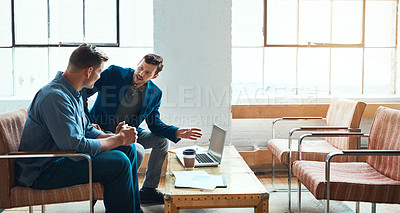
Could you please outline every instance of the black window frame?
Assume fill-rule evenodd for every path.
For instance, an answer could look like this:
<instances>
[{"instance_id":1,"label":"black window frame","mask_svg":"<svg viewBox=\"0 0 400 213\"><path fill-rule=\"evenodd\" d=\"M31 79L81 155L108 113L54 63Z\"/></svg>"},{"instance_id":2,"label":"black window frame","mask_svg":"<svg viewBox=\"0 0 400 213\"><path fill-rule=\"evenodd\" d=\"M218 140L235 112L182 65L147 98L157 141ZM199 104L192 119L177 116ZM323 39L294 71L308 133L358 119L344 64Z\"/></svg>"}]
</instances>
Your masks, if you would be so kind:
<instances>
[{"instance_id":1,"label":"black window frame","mask_svg":"<svg viewBox=\"0 0 400 213\"><path fill-rule=\"evenodd\" d=\"M16 42L15 35L16 37L15 28L15 0L11 0L11 46L7 46L4 48L25 47L75 47L81 44L82 42L77 43L73 42L61 42L57 44L16 44ZM120 0L115 0L116 2L116 43L93 43L89 41L88 43L95 45L99 47L120 47L120 14L119 12ZM47 19L48 39L50 35L50 0L47 0ZM82 27L84 41L85 39L85 27L86 29L85 20L85 11L86 1L82 0L83 8L83 29Z\"/></svg>"}]
</instances>

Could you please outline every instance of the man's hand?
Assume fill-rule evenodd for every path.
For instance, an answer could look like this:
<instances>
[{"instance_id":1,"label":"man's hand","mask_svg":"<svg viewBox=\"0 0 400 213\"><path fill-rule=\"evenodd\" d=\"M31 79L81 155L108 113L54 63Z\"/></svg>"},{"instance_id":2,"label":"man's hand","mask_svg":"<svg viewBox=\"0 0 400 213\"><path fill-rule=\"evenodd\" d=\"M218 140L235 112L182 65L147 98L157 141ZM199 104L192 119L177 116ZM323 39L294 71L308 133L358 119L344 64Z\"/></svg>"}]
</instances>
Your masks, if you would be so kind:
<instances>
[{"instance_id":1,"label":"man's hand","mask_svg":"<svg viewBox=\"0 0 400 213\"><path fill-rule=\"evenodd\" d=\"M137 132L135 127L132 127L127 124L126 125L123 121L118 125L117 130L118 128L118 133L116 134L100 134L97 139L99 140L101 148L101 152L113 149L114 148L120 146L128 146L136 142L137 140Z\"/></svg>"},{"instance_id":2,"label":"man's hand","mask_svg":"<svg viewBox=\"0 0 400 213\"><path fill-rule=\"evenodd\" d=\"M187 139L196 140L202 136L201 129L197 128L179 128L176 132L176 137L178 138L182 138Z\"/></svg>"},{"instance_id":3,"label":"man's hand","mask_svg":"<svg viewBox=\"0 0 400 213\"><path fill-rule=\"evenodd\" d=\"M125 121L121 121L123 122L120 122L116 128L115 133L116 134L118 134L123 127L128 125L124 123L126 122Z\"/></svg>"},{"instance_id":4,"label":"man's hand","mask_svg":"<svg viewBox=\"0 0 400 213\"><path fill-rule=\"evenodd\" d=\"M125 124L119 129L118 136L119 134L122 138L122 142L121 140L123 146L128 146L136 142L137 140L137 132L135 127L127 126L129 125Z\"/></svg>"},{"instance_id":5,"label":"man's hand","mask_svg":"<svg viewBox=\"0 0 400 213\"><path fill-rule=\"evenodd\" d=\"M92 124L94 123L90 124L92 126L96 129L103 131L103 129L101 129L101 127L97 124Z\"/></svg>"}]
</instances>

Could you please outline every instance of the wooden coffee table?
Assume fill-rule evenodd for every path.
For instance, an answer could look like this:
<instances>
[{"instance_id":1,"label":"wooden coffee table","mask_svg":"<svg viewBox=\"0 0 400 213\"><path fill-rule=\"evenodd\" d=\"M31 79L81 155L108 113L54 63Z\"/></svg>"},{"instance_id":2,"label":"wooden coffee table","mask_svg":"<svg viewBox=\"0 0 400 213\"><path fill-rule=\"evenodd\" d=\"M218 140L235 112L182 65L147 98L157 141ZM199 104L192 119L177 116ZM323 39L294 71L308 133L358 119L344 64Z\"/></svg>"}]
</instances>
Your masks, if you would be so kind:
<instances>
[{"instance_id":1,"label":"wooden coffee table","mask_svg":"<svg viewBox=\"0 0 400 213\"><path fill-rule=\"evenodd\" d=\"M165 213L175 213L182 209L217 208L234 208L253 207L255 212L259 213L264 212L268 212L268 208L269 194L264 187L233 146L226 146L224 152L221 165L217 167L198 167L193 170L203 170L212 175L224 175L227 182L227 188L218 188L212 190L185 188L174 188L175 178L171 171L184 171L185 169L173 153L168 153L168 162L165 183Z\"/></svg>"}]
</instances>

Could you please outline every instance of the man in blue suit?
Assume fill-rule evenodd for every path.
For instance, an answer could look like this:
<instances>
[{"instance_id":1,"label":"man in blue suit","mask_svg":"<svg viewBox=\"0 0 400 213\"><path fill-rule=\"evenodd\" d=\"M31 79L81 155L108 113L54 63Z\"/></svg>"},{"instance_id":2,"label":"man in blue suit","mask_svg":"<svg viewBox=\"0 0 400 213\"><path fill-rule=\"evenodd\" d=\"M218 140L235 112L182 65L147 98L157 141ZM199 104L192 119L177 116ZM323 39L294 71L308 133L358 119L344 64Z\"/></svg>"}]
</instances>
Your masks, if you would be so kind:
<instances>
[{"instance_id":1,"label":"man in blue suit","mask_svg":"<svg viewBox=\"0 0 400 213\"><path fill-rule=\"evenodd\" d=\"M143 185L140 194L141 203L164 203L164 194L157 189L159 182L163 163L169 147L168 139L176 143L182 138L195 140L201 137L201 130L197 128L179 128L175 126L165 124L160 118L159 108L161 103L162 92L151 80L157 78L163 67L163 57L153 54L146 54L139 63L136 70L112 65L101 73L101 77L95 84L93 89L88 89L82 93L86 104L85 110L95 127L107 131L114 132L119 122L124 122L137 128L138 135L137 144L137 156L138 166L140 166L144 157L144 149L152 148ZM93 106L89 111L87 107L87 98L98 92L97 98ZM139 127L139 126L145 119L149 130L145 130Z\"/></svg>"}]
</instances>

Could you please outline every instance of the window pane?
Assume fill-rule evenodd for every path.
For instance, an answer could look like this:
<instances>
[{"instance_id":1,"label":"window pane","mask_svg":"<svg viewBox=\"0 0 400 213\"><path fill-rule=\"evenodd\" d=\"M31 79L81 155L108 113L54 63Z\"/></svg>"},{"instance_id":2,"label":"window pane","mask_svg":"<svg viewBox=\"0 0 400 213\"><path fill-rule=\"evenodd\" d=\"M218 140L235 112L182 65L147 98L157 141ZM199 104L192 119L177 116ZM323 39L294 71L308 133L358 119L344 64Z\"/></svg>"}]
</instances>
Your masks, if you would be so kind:
<instances>
[{"instance_id":1,"label":"window pane","mask_svg":"<svg viewBox=\"0 0 400 213\"><path fill-rule=\"evenodd\" d=\"M333 3L332 40L332 43L356 44L360 44L362 41L362 13L363 1L361 0L344 1L340 0L335 0Z\"/></svg>"},{"instance_id":2,"label":"window pane","mask_svg":"<svg viewBox=\"0 0 400 213\"><path fill-rule=\"evenodd\" d=\"M1 78L0 79L0 83L1 87L0 92L0 96L9 96L13 95L13 85L12 64L12 49L10 48L0 48L0 61L1 65L0 74Z\"/></svg>"},{"instance_id":3,"label":"window pane","mask_svg":"<svg viewBox=\"0 0 400 213\"><path fill-rule=\"evenodd\" d=\"M326 43L330 42L330 24L331 6L331 2L327 0L316 0L312 1L306 0L302 0L300 1L299 32L299 44L306 44L309 42L313 42Z\"/></svg>"},{"instance_id":4,"label":"window pane","mask_svg":"<svg viewBox=\"0 0 400 213\"><path fill-rule=\"evenodd\" d=\"M83 4L82 0L72 0L64 1L54 0L50 0L50 43L57 44L61 42L66 43L70 42L78 43L83 42Z\"/></svg>"},{"instance_id":5,"label":"window pane","mask_svg":"<svg viewBox=\"0 0 400 213\"><path fill-rule=\"evenodd\" d=\"M275 95L280 96L286 94L295 94L296 84L296 48L265 48L265 75L264 79L265 83L265 90L267 94Z\"/></svg>"},{"instance_id":6,"label":"window pane","mask_svg":"<svg viewBox=\"0 0 400 213\"><path fill-rule=\"evenodd\" d=\"M373 46L386 47L390 47L395 45L396 13L396 2L388 0L389 1L374 1L368 0L366 3L366 19L365 40L365 44L369 47Z\"/></svg>"},{"instance_id":7,"label":"window pane","mask_svg":"<svg viewBox=\"0 0 400 213\"><path fill-rule=\"evenodd\" d=\"M153 52L153 48L108 48L102 47L101 49L106 53L109 58L108 62L105 64L105 68L106 68L111 65L117 65L123 67L128 67L132 68L136 70L138 64L145 55Z\"/></svg>"},{"instance_id":8,"label":"window pane","mask_svg":"<svg viewBox=\"0 0 400 213\"><path fill-rule=\"evenodd\" d=\"M262 0L252 0L248 1L238 0L232 0L232 46L263 46L263 12L264 6Z\"/></svg>"},{"instance_id":9,"label":"window pane","mask_svg":"<svg viewBox=\"0 0 400 213\"><path fill-rule=\"evenodd\" d=\"M65 71L68 65L69 58L71 54L76 48L77 47L53 47L49 48L49 72L48 79L49 81L53 79L56 75L58 71Z\"/></svg>"},{"instance_id":10,"label":"window pane","mask_svg":"<svg viewBox=\"0 0 400 213\"><path fill-rule=\"evenodd\" d=\"M134 46L145 47L153 47L153 1L145 0L120 0L120 36L121 46L130 47Z\"/></svg>"},{"instance_id":11,"label":"window pane","mask_svg":"<svg viewBox=\"0 0 400 213\"><path fill-rule=\"evenodd\" d=\"M346 49L342 48L332 48L332 66L331 73L332 95L360 95L362 88L362 49L358 48L350 48Z\"/></svg>"},{"instance_id":12,"label":"window pane","mask_svg":"<svg viewBox=\"0 0 400 213\"><path fill-rule=\"evenodd\" d=\"M32 98L36 92L48 82L48 48L15 48L15 74L14 81L16 92L15 90L15 95L20 96L24 96Z\"/></svg>"},{"instance_id":13,"label":"window pane","mask_svg":"<svg viewBox=\"0 0 400 213\"><path fill-rule=\"evenodd\" d=\"M86 7L85 5L86 11L85 15L86 21L86 27L85 42L94 43L117 43L117 33L116 4L115 0L102 1L94 0L86 0Z\"/></svg>"},{"instance_id":14,"label":"window pane","mask_svg":"<svg viewBox=\"0 0 400 213\"><path fill-rule=\"evenodd\" d=\"M394 73L392 70L395 65L394 48L365 48L365 64L364 68L365 76L365 94L369 95L372 94L378 94L382 95L384 94L388 95L392 93L391 89L393 86L392 81L393 83Z\"/></svg>"},{"instance_id":15,"label":"window pane","mask_svg":"<svg viewBox=\"0 0 400 213\"><path fill-rule=\"evenodd\" d=\"M263 48L232 48L232 103L237 104L239 100L248 101L248 100L257 99L258 97L263 95L263 55Z\"/></svg>"},{"instance_id":16,"label":"window pane","mask_svg":"<svg viewBox=\"0 0 400 213\"><path fill-rule=\"evenodd\" d=\"M47 0L19 0L15 2L15 34L16 44L48 44L47 15Z\"/></svg>"},{"instance_id":17,"label":"window pane","mask_svg":"<svg viewBox=\"0 0 400 213\"><path fill-rule=\"evenodd\" d=\"M267 3L267 44L297 44L297 0L268 0Z\"/></svg>"},{"instance_id":18,"label":"window pane","mask_svg":"<svg viewBox=\"0 0 400 213\"><path fill-rule=\"evenodd\" d=\"M0 46L10 46L12 45L11 30L11 1L1 1L0 4Z\"/></svg>"},{"instance_id":19,"label":"window pane","mask_svg":"<svg viewBox=\"0 0 400 213\"><path fill-rule=\"evenodd\" d=\"M318 95L322 94L327 96L329 93L329 58L330 56L329 49L321 48L299 48L298 65L298 84L299 88L298 91L300 95L312 95L310 94Z\"/></svg>"}]
</instances>

